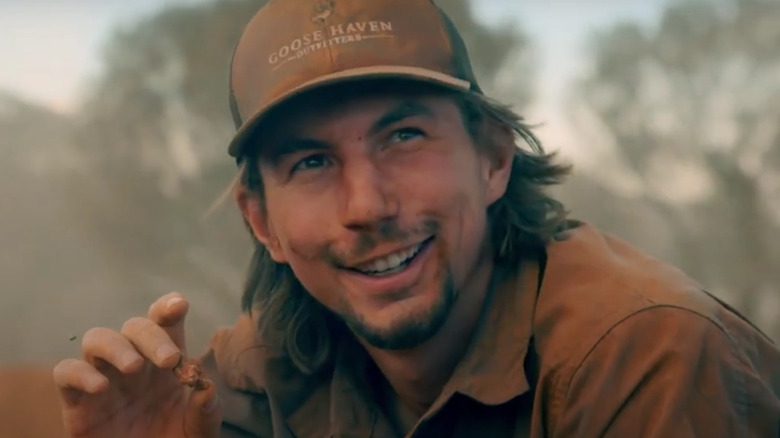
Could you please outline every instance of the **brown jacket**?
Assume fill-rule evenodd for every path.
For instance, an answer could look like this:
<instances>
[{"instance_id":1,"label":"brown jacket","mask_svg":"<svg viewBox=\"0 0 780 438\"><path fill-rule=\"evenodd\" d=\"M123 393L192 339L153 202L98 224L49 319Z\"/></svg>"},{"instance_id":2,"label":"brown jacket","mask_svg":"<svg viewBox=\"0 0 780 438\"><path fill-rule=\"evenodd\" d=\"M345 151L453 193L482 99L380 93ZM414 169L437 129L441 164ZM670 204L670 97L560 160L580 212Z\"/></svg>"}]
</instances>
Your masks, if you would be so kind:
<instances>
[{"instance_id":1,"label":"brown jacket","mask_svg":"<svg viewBox=\"0 0 780 438\"><path fill-rule=\"evenodd\" d=\"M19 365L13 366L7 365L0 367L0 438L65 438L65 431L59 401L58 392L53 380L51 367L46 367L39 365Z\"/></svg>"},{"instance_id":2,"label":"brown jacket","mask_svg":"<svg viewBox=\"0 0 780 438\"><path fill-rule=\"evenodd\" d=\"M545 261L529 261L511 272L492 293L468 351L434 405L407 436L420 437L487 437L505 438L580 437L639 437L776 438L780 436L780 351L767 337L727 306L717 301L681 272L647 256L618 239L602 234L589 225L580 225L548 246ZM253 319L243 315L234 327L218 332L204 361L207 372L217 380L225 411L223 438L254 437L377 437L398 437L371 392L385 384L364 352L351 345L339 349L332 370L319 378L303 378L285 358L273 356L257 341Z\"/></svg>"}]
</instances>

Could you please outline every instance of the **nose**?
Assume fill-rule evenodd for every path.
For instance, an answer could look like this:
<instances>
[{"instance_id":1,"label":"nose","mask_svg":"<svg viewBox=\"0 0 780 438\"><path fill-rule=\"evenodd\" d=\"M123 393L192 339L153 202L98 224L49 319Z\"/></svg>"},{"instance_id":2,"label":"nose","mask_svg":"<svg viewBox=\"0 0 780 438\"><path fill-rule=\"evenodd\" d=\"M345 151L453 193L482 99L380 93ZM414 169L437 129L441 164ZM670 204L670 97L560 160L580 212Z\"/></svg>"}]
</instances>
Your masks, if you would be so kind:
<instances>
[{"instance_id":1,"label":"nose","mask_svg":"<svg viewBox=\"0 0 780 438\"><path fill-rule=\"evenodd\" d=\"M352 162L342 168L341 213L341 220L344 227L354 230L369 230L378 228L389 221L395 220L398 216L400 207L399 202L392 189L392 183L381 171L373 160L365 159L358 162Z\"/></svg>"}]
</instances>

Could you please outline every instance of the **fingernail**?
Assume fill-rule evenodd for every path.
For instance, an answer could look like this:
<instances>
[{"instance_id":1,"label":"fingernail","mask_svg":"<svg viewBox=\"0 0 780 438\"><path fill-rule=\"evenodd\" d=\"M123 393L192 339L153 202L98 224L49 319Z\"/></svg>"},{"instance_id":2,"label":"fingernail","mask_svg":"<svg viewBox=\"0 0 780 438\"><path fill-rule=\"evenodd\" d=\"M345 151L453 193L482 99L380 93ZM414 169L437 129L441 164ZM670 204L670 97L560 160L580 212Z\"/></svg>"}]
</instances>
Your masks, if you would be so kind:
<instances>
[{"instance_id":1,"label":"fingernail","mask_svg":"<svg viewBox=\"0 0 780 438\"><path fill-rule=\"evenodd\" d=\"M156 349L155 354L159 361L164 361L175 355L177 352L177 350L171 346L167 344L163 344Z\"/></svg>"},{"instance_id":2,"label":"fingernail","mask_svg":"<svg viewBox=\"0 0 780 438\"><path fill-rule=\"evenodd\" d=\"M218 396L215 393L212 397L203 408L204 413L212 413L216 408L218 404L219 400Z\"/></svg>"},{"instance_id":3,"label":"fingernail","mask_svg":"<svg viewBox=\"0 0 780 438\"><path fill-rule=\"evenodd\" d=\"M93 375L89 375L85 377L85 384L87 388L88 392L92 393L97 392L104 383L105 379L104 377Z\"/></svg>"},{"instance_id":4,"label":"fingernail","mask_svg":"<svg viewBox=\"0 0 780 438\"><path fill-rule=\"evenodd\" d=\"M135 363L141 359L141 356L134 352L130 351L123 353L120 359L120 368L125 369L132 367Z\"/></svg>"},{"instance_id":5,"label":"fingernail","mask_svg":"<svg viewBox=\"0 0 780 438\"><path fill-rule=\"evenodd\" d=\"M170 309L177 304L184 301L184 299L180 297L174 297L170 299L169 299L166 304L166 309Z\"/></svg>"}]
</instances>

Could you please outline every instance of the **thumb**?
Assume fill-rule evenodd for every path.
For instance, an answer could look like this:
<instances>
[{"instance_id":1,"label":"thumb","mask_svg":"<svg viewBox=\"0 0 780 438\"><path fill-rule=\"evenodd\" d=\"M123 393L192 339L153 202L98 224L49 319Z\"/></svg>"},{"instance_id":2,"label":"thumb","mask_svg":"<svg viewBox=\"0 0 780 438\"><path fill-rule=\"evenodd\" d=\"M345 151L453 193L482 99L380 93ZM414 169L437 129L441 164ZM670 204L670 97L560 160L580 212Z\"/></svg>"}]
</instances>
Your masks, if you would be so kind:
<instances>
[{"instance_id":1,"label":"thumb","mask_svg":"<svg viewBox=\"0 0 780 438\"><path fill-rule=\"evenodd\" d=\"M196 389L191 392L189 401L185 415L184 421L186 436L190 438L219 438L222 419L222 406L216 390L216 386L212 381L205 379L206 387L203 389Z\"/></svg>"}]
</instances>

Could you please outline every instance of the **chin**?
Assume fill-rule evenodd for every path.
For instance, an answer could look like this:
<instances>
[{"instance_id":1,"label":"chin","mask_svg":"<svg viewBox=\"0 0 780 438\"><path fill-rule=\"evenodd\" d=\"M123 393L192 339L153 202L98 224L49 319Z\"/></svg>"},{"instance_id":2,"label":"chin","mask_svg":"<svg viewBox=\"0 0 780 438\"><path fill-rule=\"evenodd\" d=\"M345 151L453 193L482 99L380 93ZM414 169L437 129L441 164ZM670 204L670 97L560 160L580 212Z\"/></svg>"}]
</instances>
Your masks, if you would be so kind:
<instances>
[{"instance_id":1,"label":"chin","mask_svg":"<svg viewBox=\"0 0 780 438\"><path fill-rule=\"evenodd\" d=\"M387 350L400 350L411 349L435 336L449 317L457 297L454 288L447 282L447 286L439 288L439 293L433 295L412 295L386 304L380 309L358 314L348 313L343 318L354 334L375 348Z\"/></svg>"}]
</instances>

